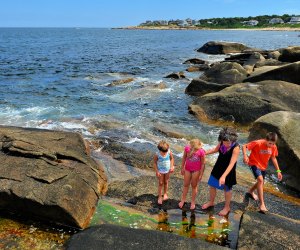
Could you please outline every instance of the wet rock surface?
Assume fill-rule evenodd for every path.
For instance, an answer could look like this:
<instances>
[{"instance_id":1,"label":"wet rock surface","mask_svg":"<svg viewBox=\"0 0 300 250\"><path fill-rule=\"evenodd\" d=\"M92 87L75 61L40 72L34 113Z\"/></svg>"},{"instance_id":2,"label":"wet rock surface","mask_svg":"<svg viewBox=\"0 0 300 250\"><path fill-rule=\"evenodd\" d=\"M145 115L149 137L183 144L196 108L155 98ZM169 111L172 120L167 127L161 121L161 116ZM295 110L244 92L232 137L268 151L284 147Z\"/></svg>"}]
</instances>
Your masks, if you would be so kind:
<instances>
[{"instance_id":1,"label":"wet rock surface","mask_svg":"<svg viewBox=\"0 0 300 250\"><path fill-rule=\"evenodd\" d=\"M0 126L0 158L1 162L0 173L0 208L6 210L33 216L40 218L40 219L75 227L83 228L87 226L92 215L100 195L106 191L106 177L100 164L95 162L89 155L89 150L81 135L74 133L34 129Z\"/></svg>"}]
</instances>

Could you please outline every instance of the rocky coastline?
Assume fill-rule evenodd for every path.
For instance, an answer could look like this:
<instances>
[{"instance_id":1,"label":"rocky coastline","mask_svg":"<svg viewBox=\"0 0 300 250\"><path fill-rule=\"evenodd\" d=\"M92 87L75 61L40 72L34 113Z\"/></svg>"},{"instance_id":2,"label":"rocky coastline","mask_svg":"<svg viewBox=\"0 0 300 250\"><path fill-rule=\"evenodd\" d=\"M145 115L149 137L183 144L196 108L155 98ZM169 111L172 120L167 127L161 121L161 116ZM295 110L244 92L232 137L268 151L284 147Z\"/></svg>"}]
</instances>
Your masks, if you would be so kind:
<instances>
[{"instance_id":1,"label":"rocky coastline","mask_svg":"<svg viewBox=\"0 0 300 250\"><path fill-rule=\"evenodd\" d=\"M228 243L228 227L221 235L227 243L217 239L201 235L205 240L190 239L158 230L135 229L109 224L89 226L90 219L95 213L97 203L106 197L117 200L123 206L147 215L159 215L161 211L168 213L180 211L177 207L182 187L182 178L177 167L170 181L169 199L161 206L157 205L156 178L153 173L152 158L156 146L148 144L142 148L121 142L114 134L125 134L126 129L120 124L96 123L97 129L101 128L105 133L99 133L98 138L87 143L80 134L64 132L0 126L1 165L0 172L1 189L0 193L1 199L0 208L39 217L40 219L81 229L85 229L73 235L65 245L67 249L108 249L126 248L131 249L163 249L220 249L225 247L236 249L299 249L300 213L300 199L287 200L269 192L264 196L270 208L268 214L260 214L257 210L257 203L245 195L249 183L241 183L234 188L231 212L225 223L236 221L239 226L232 236L231 243ZM198 53L227 55L225 60L211 64L199 58L194 58L184 62L189 67L195 67L200 76L190 81L184 93L195 97L187 110L202 122L223 125L230 124L242 129L249 128L249 140L263 137L268 129L277 132L279 136L278 146L280 154L278 159L281 167L286 185L299 192L300 143L299 139L300 105L300 47L289 47L270 51L249 47L243 44L211 41L199 48ZM200 205L206 201L208 194L206 181L211 169L211 162L200 185L194 217L206 217L218 224L221 219L215 214L223 205L222 193L218 194L215 207L211 210L202 211ZM190 135L157 124L152 133L161 133L169 137L190 139ZM104 156L114 158L116 165L116 172L104 173L105 166L99 163ZM111 177L119 174L121 163L126 172L140 173L139 177L133 178L134 174L123 180L115 180ZM176 81L185 78L184 73L176 72L169 77ZM179 166L181 158L176 156L175 165ZM183 211L190 213L188 203ZM113 84L127 84L128 80ZM101 147L101 153L94 150Z\"/></svg>"}]
</instances>

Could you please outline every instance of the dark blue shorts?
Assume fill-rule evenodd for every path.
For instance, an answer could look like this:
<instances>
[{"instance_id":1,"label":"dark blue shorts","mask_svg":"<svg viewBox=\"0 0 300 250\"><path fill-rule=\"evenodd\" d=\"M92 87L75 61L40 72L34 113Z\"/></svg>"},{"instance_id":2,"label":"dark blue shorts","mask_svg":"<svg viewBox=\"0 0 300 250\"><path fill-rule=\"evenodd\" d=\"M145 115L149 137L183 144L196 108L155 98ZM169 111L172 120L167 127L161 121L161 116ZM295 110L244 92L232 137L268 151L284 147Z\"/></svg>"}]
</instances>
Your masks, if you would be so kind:
<instances>
[{"instance_id":1,"label":"dark blue shorts","mask_svg":"<svg viewBox=\"0 0 300 250\"><path fill-rule=\"evenodd\" d=\"M256 180L258 177L259 176L263 176L263 179L265 179L266 171L261 170L255 166L250 166L250 167L255 178Z\"/></svg>"},{"instance_id":2,"label":"dark blue shorts","mask_svg":"<svg viewBox=\"0 0 300 250\"><path fill-rule=\"evenodd\" d=\"M219 180L213 176L211 174L210 177L208 181L208 185L212 186L213 187L221 190L225 190L227 192L232 190L232 186L230 189L227 185L223 185L219 186Z\"/></svg>"}]
</instances>

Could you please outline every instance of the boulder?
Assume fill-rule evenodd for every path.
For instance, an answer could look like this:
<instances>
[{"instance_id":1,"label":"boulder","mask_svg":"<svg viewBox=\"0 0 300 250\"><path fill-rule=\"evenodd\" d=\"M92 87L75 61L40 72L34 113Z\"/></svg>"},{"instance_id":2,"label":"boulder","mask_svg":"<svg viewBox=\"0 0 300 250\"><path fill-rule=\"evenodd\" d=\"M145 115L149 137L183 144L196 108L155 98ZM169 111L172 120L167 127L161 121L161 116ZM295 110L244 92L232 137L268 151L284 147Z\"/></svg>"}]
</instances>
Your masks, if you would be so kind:
<instances>
[{"instance_id":1,"label":"boulder","mask_svg":"<svg viewBox=\"0 0 300 250\"><path fill-rule=\"evenodd\" d=\"M254 83L244 83L236 84L230 87L228 87L216 93L207 94L197 98L189 107L190 113L195 114L201 121L208 122L217 121L219 120L224 121L235 122L243 125L247 125L253 122L261 116L276 111L289 111L300 112L300 86L295 84L279 81L265 81L252 84Z\"/></svg>"},{"instance_id":2,"label":"boulder","mask_svg":"<svg viewBox=\"0 0 300 250\"><path fill-rule=\"evenodd\" d=\"M270 250L277 249L300 249L300 237L299 239L300 225L299 221L294 220L274 214L270 213L266 215L255 212L249 212L244 213L241 221L239 234L238 245L237 249L266 249Z\"/></svg>"},{"instance_id":3,"label":"boulder","mask_svg":"<svg viewBox=\"0 0 300 250\"><path fill-rule=\"evenodd\" d=\"M187 60L183 63L186 64L208 64L208 62L204 60L196 58L192 58Z\"/></svg>"},{"instance_id":4,"label":"boulder","mask_svg":"<svg viewBox=\"0 0 300 250\"><path fill-rule=\"evenodd\" d=\"M115 80L113 81L108 85L107 86L111 87L120 85L132 82L133 80L134 82L134 78L124 78L126 79Z\"/></svg>"},{"instance_id":5,"label":"boulder","mask_svg":"<svg viewBox=\"0 0 300 250\"><path fill-rule=\"evenodd\" d=\"M284 81L293 83L298 84L300 84L300 62L294 62L296 63L291 63L277 68L254 76L250 76L242 81L246 82L257 82L267 80L273 80Z\"/></svg>"},{"instance_id":6,"label":"boulder","mask_svg":"<svg viewBox=\"0 0 300 250\"><path fill-rule=\"evenodd\" d=\"M209 82L224 84L233 84L241 82L247 77L247 72L240 64L233 62L225 62L217 64L216 64L206 71L204 73L200 78L202 80Z\"/></svg>"},{"instance_id":7,"label":"boulder","mask_svg":"<svg viewBox=\"0 0 300 250\"><path fill-rule=\"evenodd\" d=\"M183 72L180 72L176 73L172 73L166 76L165 77L165 78L178 79L186 78Z\"/></svg>"},{"instance_id":8,"label":"boulder","mask_svg":"<svg viewBox=\"0 0 300 250\"><path fill-rule=\"evenodd\" d=\"M186 250L199 249L226 249L223 247L219 246L203 241L180 236L166 232L154 231L155 230L137 229L129 228L115 225L103 224L104 225L94 226L89 228L79 233L72 236L67 243L66 249L71 250L96 250L101 249L105 250L122 249L139 250L143 249L154 250L158 249L165 250L171 249L175 250L188 249Z\"/></svg>"},{"instance_id":9,"label":"boulder","mask_svg":"<svg viewBox=\"0 0 300 250\"><path fill-rule=\"evenodd\" d=\"M281 66L287 64L287 63L282 62L275 59L265 59L267 60L259 61L255 64L255 68L263 67L268 66Z\"/></svg>"},{"instance_id":10,"label":"boulder","mask_svg":"<svg viewBox=\"0 0 300 250\"><path fill-rule=\"evenodd\" d=\"M231 86L231 84L221 84L209 82L199 79L193 79L190 84L189 84L185 90L185 93L189 95L196 96L201 96L205 94L213 92L217 92L227 87Z\"/></svg>"},{"instance_id":11,"label":"boulder","mask_svg":"<svg viewBox=\"0 0 300 250\"><path fill-rule=\"evenodd\" d=\"M278 58L279 61L286 62L295 62L300 61L300 46L291 46L287 48L285 48L280 50L281 55Z\"/></svg>"},{"instance_id":12,"label":"boulder","mask_svg":"<svg viewBox=\"0 0 300 250\"><path fill-rule=\"evenodd\" d=\"M300 185L299 181L300 177L300 129L299 125L300 123L300 113L291 112L277 111L263 116L256 120L250 130L249 140L254 140L260 138L264 138L266 133L269 131L273 131L277 133L279 137L278 143L277 143L279 154L278 159L279 165L282 170L283 177L283 181L289 186L299 191L300 191ZM271 167L267 171L275 173L274 168Z\"/></svg>"},{"instance_id":13,"label":"boulder","mask_svg":"<svg viewBox=\"0 0 300 250\"><path fill-rule=\"evenodd\" d=\"M191 72L204 71L209 69L211 67L207 64L198 64L200 65L192 66L186 69L186 71Z\"/></svg>"},{"instance_id":14,"label":"boulder","mask_svg":"<svg viewBox=\"0 0 300 250\"><path fill-rule=\"evenodd\" d=\"M234 42L227 42L215 41L211 41L206 43L196 51L208 54L221 54L236 53L240 53L246 50L251 49L243 44Z\"/></svg>"},{"instance_id":15,"label":"boulder","mask_svg":"<svg viewBox=\"0 0 300 250\"><path fill-rule=\"evenodd\" d=\"M24 128L0 126L0 159L1 163L0 170L0 209L18 213L28 216L37 217L42 220L79 228L83 228L87 226L94 211L101 194L105 193L106 189L106 177L103 171L103 167L94 161L89 155L89 151L81 135L76 133Z\"/></svg>"}]
</instances>

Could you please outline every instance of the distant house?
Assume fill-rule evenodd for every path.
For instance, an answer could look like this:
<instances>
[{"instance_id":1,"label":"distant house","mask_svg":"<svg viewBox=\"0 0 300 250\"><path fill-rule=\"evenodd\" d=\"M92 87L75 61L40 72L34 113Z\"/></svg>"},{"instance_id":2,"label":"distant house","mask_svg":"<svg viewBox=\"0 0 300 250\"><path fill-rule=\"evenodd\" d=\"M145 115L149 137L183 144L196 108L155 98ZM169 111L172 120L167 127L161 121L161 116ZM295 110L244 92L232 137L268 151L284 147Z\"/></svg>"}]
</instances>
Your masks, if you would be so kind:
<instances>
[{"instance_id":1,"label":"distant house","mask_svg":"<svg viewBox=\"0 0 300 250\"><path fill-rule=\"evenodd\" d=\"M200 21L198 20L192 20L192 25L200 25Z\"/></svg>"},{"instance_id":2,"label":"distant house","mask_svg":"<svg viewBox=\"0 0 300 250\"><path fill-rule=\"evenodd\" d=\"M188 22L185 20L180 20L179 19L178 26L183 27L185 27L190 26Z\"/></svg>"},{"instance_id":3,"label":"distant house","mask_svg":"<svg viewBox=\"0 0 300 250\"><path fill-rule=\"evenodd\" d=\"M189 18L188 18L185 20L191 27L193 20Z\"/></svg>"},{"instance_id":4,"label":"distant house","mask_svg":"<svg viewBox=\"0 0 300 250\"><path fill-rule=\"evenodd\" d=\"M241 22L245 25L250 26L256 26L259 22L256 20L247 20L249 21L245 21Z\"/></svg>"},{"instance_id":5,"label":"distant house","mask_svg":"<svg viewBox=\"0 0 300 250\"><path fill-rule=\"evenodd\" d=\"M287 23L292 24L300 24L300 17L291 17L290 21Z\"/></svg>"},{"instance_id":6,"label":"distant house","mask_svg":"<svg viewBox=\"0 0 300 250\"><path fill-rule=\"evenodd\" d=\"M285 22L280 18L272 18L269 22L269 24L281 24Z\"/></svg>"},{"instance_id":7,"label":"distant house","mask_svg":"<svg viewBox=\"0 0 300 250\"><path fill-rule=\"evenodd\" d=\"M159 21L160 25L164 26L168 25L168 21L164 20L161 20Z\"/></svg>"}]
</instances>

